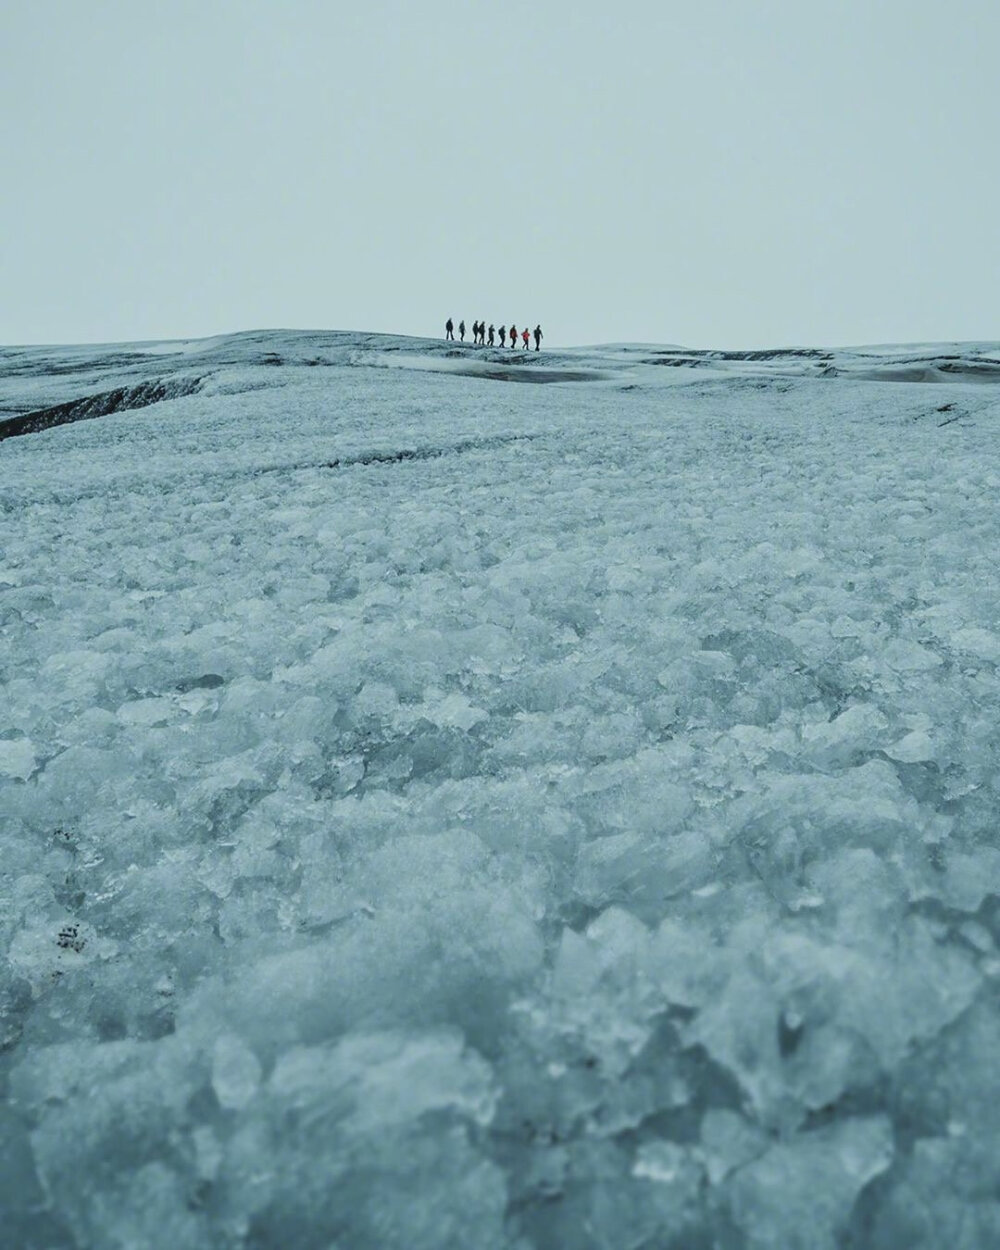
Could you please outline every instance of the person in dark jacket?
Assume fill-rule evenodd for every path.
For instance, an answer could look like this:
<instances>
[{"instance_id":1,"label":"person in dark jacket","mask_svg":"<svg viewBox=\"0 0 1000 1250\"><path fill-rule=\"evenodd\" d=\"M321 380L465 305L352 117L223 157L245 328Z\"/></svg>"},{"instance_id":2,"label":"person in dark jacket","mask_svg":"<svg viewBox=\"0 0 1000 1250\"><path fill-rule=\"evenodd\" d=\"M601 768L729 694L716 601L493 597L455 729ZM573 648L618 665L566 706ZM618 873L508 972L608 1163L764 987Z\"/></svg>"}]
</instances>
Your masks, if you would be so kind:
<instances>
[{"instance_id":1,"label":"person in dark jacket","mask_svg":"<svg viewBox=\"0 0 1000 1250\"><path fill-rule=\"evenodd\" d=\"M522 333L523 350L528 350L529 344L530 330L525 326Z\"/></svg>"},{"instance_id":2,"label":"person in dark jacket","mask_svg":"<svg viewBox=\"0 0 1000 1250\"><path fill-rule=\"evenodd\" d=\"M454 327L452 319L449 317L445 324L446 334L446 341L449 340L454 341Z\"/></svg>"},{"instance_id":3,"label":"person in dark jacket","mask_svg":"<svg viewBox=\"0 0 1000 1250\"><path fill-rule=\"evenodd\" d=\"M460 341L464 342L466 327L463 319L459 324L459 329Z\"/></svg>"},{"instance_id":4,"label":"person in dark jacket","mask_svg":"<svg viewBox=\"0 0 1000 1250\"><path fill-rule=\"evenodd\" d=\"M516 325L512 324L509 329L509 343L512 350L517 347L517 332Z\"/></svg>"},{"instance_id":5,"label":"person in dark jacket","mask_svg":"<svg viewBox=\"0 0 1000 1250\"><path fill-rule=\"evenodd\" d=\"M543 336L540 324L537 324L533 332L535 344L535 350L540 351L540 342Z\"/></svg>"},{"instance_id":6,"label":"person in dark jacket","mask_svg":"<svg viewBox=\"0 0 1000 1250\"><path fill-rule=\"evenodd\" d=\"M501 348L506 347L506 327L502 324L499 328L499 339Z\"/></svg>"},{"instance_id":7,"label":"person in dark jacket","mask_svg":"<svg viewBox=\"0 0 1000 1250\"><path fill-rule=\"evenodd\" d=\"M491 323L488 330L488 345L492 348L495 344L495 326Z\"/></svg>"}]
</instances>

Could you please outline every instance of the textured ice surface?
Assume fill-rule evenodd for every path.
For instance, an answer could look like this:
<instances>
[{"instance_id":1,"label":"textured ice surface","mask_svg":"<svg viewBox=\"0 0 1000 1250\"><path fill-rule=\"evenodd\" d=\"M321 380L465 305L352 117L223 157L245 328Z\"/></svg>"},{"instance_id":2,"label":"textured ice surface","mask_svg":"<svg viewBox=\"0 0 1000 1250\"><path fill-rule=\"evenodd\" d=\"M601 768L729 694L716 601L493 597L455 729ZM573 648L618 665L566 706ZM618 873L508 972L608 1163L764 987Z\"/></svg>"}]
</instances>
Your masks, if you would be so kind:
<instances>
[{"instance_id":1,"label":"textured ice surface","mask_svg":"<svg viewBox=\"0 0 1000 1250\"><path fill-rule=\"evenodd\" d=\"M628 347L512 361L509 354L358 335L261 334L158 347L0 351L0 410L12 417L114 392L179 396L10 439L0 446L0 1207L4 1245L48 1250L985 1250L1000 1243L1000 352L993 344L890 351L694 354ZM196 393L169 392L171 378L199 378Z\"/></svg>"}]
</instances>

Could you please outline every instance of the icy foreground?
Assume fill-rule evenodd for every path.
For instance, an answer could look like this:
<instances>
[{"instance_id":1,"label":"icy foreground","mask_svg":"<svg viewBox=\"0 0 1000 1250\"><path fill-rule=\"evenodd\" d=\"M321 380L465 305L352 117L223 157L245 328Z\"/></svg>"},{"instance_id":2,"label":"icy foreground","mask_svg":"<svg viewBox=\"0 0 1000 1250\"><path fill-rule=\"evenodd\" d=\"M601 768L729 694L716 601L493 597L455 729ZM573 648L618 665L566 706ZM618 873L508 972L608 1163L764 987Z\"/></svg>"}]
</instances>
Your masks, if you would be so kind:
<instances>
[{"instance_id":1,"label":"icy foreground","mask_svg":"<svg viewBox=\"0 0 1000 1250\"><path fill-rule=\"evenodd\" d=\"M284 333L156 347L0 351L0 417L41 430L0 443L0 934L0 1240L5 1247L303 1250L834 1250L976 1250L1000 1244L1000 848L998 829L1000 387L996 345L737 359L631 347L528 358L371 336Z\"/></svg>"}]
</instances>

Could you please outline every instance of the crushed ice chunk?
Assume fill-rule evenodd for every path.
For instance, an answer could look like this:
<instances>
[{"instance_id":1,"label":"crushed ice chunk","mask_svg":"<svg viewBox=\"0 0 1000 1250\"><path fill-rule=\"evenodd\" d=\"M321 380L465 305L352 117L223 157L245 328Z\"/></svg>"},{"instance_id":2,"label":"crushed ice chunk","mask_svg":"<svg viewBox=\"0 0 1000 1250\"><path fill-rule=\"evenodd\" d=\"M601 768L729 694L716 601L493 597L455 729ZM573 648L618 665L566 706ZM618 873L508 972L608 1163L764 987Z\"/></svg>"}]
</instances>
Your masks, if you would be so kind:
<instances>
[{"instance_id":1,"label":"crushed ice chunk","mask_svg":"<svg viewBox=\"0 0 1000 1250\"><path fill-rule=\"evenodd\" d=\"M262 1067L254 1052L239 1038L234 1035L223 1035L217 1039L212 1052L212 1085L220 1106L227 1110L240 1110L252 1099L260 1084L262 1075Z\"/></svg>"},{"instance_id":2,"label":"crushed ice chunk","mask_svg":"<svg viewBox=\"0 0 1000 1250\"><path fill-rule=\"evenodd\" d=\"M91 924L69 917L64 917L58 920L36 918L17 930L10 945L9 956L10 966L37 988L48 980L75 972L99 960L108 959L116 953L117 945L113 940L99 935Z\"/></svg>"},{"instance_id":3,"label":"crushed ice chunk","mask_svg":"<svg viewBox=\"0 0 1000 1250\"><path fill-rule=\"evenodd\" d=\"M940 666L943 662L942 657L927 647L913 641L901 638L892 640L884 646L883 656L888 666L899 672L925 672Z\"/></svg>"},{"instance_id":4,"label":"crushed ice chunk","mask_svg":"<svg viewBox=\"0 0 1000 1250\"><path fill-rule=\"evenodd\" d=\"M747 1236L751 1250L771 1250L779 1246L796 1246L806 1250L836 1250L838 1232L847 1224L857 1194L870 1181L890 1168L894 1152L891 1123L884 1115L863 1119L850 1119L827 1129L799 1133L791 1140L774 1145L767 1153L736 1171L729 1183L734 1220Z\"/></svg>"},{"instance_id":5,"label":"crushed ice chunk","mask_svg":"<svg viewBox=\"0 0 1000 1250\"><path fill-rule=\"evenodd\" d=\"M475 1052L466 1049L462 1036L447 1030L441 1033L409 1036L397 1034L351 1034L332 1048L293 1048L281 1056L268 1083L269 1092L288 1106L300 1107L314 1114L320 1112L325 1104L340 1105L349 1115L351 1132L368 1133L389 1128L434 1111L454 1111L484 1126L493 1118L497 1095L489 1066Z\"/></svg>"},{"instance_id":6,"label":"crushed ice chunk","mask_svg":"<svg viewBox=\"0 0 1000 1250\"><path fill-rule=\"evenodd\" d=\"M199 1178L208 1181L214 1180L224 1159L224 1149L212 1128L203 1124L195 1128L192 1133L192 1138L195 1148L195 1165Z\"/></svg>"},{"instance_id":7,"label":"crushed ice chunk","mask_svg":"<svg viewBox=\"0 0 1000 1250\"><path fill-rule=\"evenodd\" d=\"M1000 664L1000 634L978 627L967 627L956 631L951 636L951 642L957 649L968 652L980 659L992 664Z\"/></svg>"},{"instance_id":8,"label":"crushed ice chunk","mask_svg":"<svg viewBox=\"0 0 1000 1250\"><path fill-rule=\"evenodd\" d=\"M830 628L832 637L839 639L861 637L867 630L866 626L845 615L839 615L832 623Z\"/></svg>"},{"instance_id":9,"label":"crushed ice chunk","mask_svg":"<svg viewBox=\"0 0 1000 1250\"><path fill-rule=\"evenodd\" d=\"M673 1142L665 1140L645 1143L638 1149L632 1169L632 1175L638 1179L643 1179L662 1184L676 1184L687 1172L693 1181L701 1170L691 1152Z\"/></svg>"},{"instance_id":10,"label":"crushed ice chunk","mask_svg":"<svg viewBox=\"0 0 1000 1250\"><path fill-rule=\"evenodd\" d=\"M664 837L656 837L632 832L595 839L582 848L577 864L576 887L583 899L595 906L605 906L613 901L627 900L632 907L652 907L673 896L701 885L710 874L714 861L710 844L700 831L691 830Z\"/></svg>"},{"instance_id":11,"label":"crushed ice chunk","mask_svg":"<svg viewBox=\"0 0 1000 1250\"><path fill-rule=\"evenodd\" d=\"M914 730L891 745L885 748L885 753L891 758L903 763L912 763L925 762L935 758L936 752L931 736L924 730Z\"/></svg>"},{"instance_id":12,"label":"crushed ice chunk","mask_svg":"<svg viewBox=\"0 0 1000 1250\"><path fill-rule=\"evenodd\" d=\"M103 680L112 662L111 657L101 653L83 649L66 652L58 652L48 657L41 667L40 675L54 695L58 692L61 702L80 705L97 703Z\"/></svg>"},{"instance_id":13,"label":"crushed ice chunk","mask_svg":"<svg viewBox=\"0 0 1000 1250\"><path fill-rule=\"evenodd\" d=\"M936 873L928 880L926 888L920 893L925 896L939 897L949 906L967 913L976 912L988 896L1000 896L1000 849L989 846L980 846L968 852L950 851L945 856L943 873Z\"/></svg>"},{"instance_id":14,"label":"crushed ice chunk","mask_svg":"<svg viewBox=\"0 0 1000 1250\"><path fill-rule=\"evenodd\" d=\"M803 744L812 757L828 766L843 766L850 763L856 753L875 750L880 744L889 722L879 708L866 704L854 704L830 721L803 725L802 731Z\"/></svg>"},{"instance_id":15,"label":"crushed ice chunk","mask_svg":"<svg viewBox=\"0 0 1000 1250\"><path fill-rule=\"evenodd\" d=\"M428 721L442 728L456 728L466 732L488 718L488 712L476 706L461 692L453 692L443 695L438 691L427 691L421 711Z\"/></svg>"},{"instance_id":16,"label":"crushed ice chunk","mask_svg":"<svg viewBox=\"0 0 1000 1250\"><path fill-rule=\"evenodd\" d=\"M37 759L34 745L29 738L16 738L12 739L0 740L0 776L23 780L27 780L35 770Z\"/></svg>"},{"instance_id":17,"label":"crushed ice chunk","mask_svg":"<svg viewBox=\"0 0 1000 1250\"><path fill-rule=\"evenodd\" d=\"M970 920L961 925L959 931L965 940L979 952L985 954L995 951L996 947L992 936L988 929L977 922Z\"/></svg>"},{"instance_id":18,"label":"crushed ice chunk","mask_svg":"<svg viewBox=\"0 0 1000 1250\"><path fill-rule=\"evenodd\" d=\"M736 669L736 663L731 655L722 651L705 649L694 652L690 658L697 668L717 678L728 678L733 675Z\"/></svg>"},{"instance_id":19,"label":"crushed ice chunk","mask_svg":"<svg viewBox=\"0 0 1000 1250\"><path fill-rule=\"evenodd\" d=\"M164 698L151 698L129 702L118 708L117 717L124 725L132 727L155 727L167 724L175 714L175 703Z\"/></svg>"},{"instance_id":20,"label":"crushed ice chunk","mask_svg":"<svg viewBox=\"0 0 1000 1250\"><path fill-rule=\"evenodd\" d=\"M708 1177L712 1184L718 1184L735 1169L741 1167L764 1153L768 1147L769 1139L761 1129L736 1112L720 1108L707 1111L702 1119L700 1133L702 1154L705 1160Z\"/></svg>"}]
</instances>

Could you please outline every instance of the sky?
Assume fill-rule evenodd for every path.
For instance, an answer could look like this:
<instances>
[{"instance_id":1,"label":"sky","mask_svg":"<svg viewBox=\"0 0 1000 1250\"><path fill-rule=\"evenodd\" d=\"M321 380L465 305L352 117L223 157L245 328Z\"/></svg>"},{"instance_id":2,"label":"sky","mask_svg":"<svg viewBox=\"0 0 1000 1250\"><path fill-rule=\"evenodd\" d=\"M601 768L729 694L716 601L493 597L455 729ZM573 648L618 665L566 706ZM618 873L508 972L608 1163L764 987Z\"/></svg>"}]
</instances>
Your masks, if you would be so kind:
<instances>
[{"instance_id":1,"label":"sky","mask_svg":"<svg viewBox=\"0 0 1000 1250\"><path fill-rule=\"evenodd\" d=\"M0 20L0 344L102 342L191 337L265 327L361 330L440 336L447 317L543 326L546 346L635 341L723 348L1000 339L1000 7L995 0L660 0L618 4L548 0L431 4L410 0L3 0Z\"/></svg>"}]
</instances>

